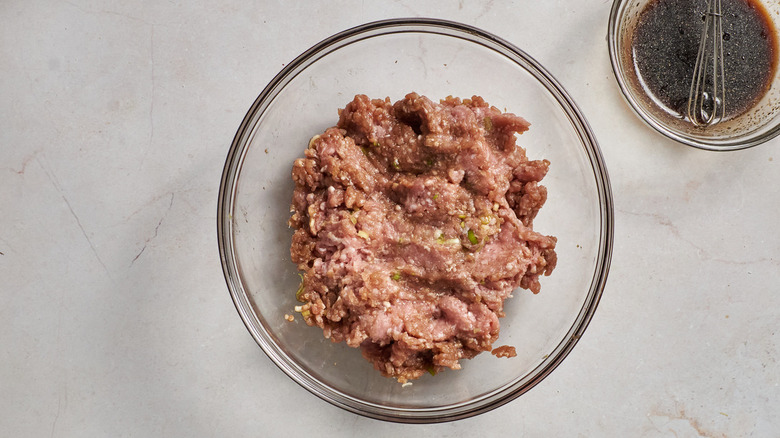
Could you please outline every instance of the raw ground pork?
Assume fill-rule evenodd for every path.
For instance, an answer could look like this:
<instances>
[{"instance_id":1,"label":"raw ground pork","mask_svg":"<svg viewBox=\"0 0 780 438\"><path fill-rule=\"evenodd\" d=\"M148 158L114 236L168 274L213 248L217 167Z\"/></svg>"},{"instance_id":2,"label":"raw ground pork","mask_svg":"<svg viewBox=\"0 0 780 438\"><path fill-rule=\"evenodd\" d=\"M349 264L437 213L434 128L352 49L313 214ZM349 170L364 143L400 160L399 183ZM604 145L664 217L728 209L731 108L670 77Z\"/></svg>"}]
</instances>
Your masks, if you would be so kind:
<instances>
[{"instance_id":1,"label":"raw ground pork","mask_svg":"<svg viewBox=\"0 0 780 438\"><path fill-rule=\"evenodd\" d=\"M339 114L338 124L312 139L304 157L296 160L291 174L295 183L290 226L295 229L290 254L304 276L296 298L303 303L296 308L309 325L321 327L326 337L358 348L380 373L403 382L448 368L460 369L459 360L491 350L498 337L504 299L518 286L538 293L540 275L549 275L556 265L555 238L534 232L532 222L547 197L546 187L539 185L550 164L547 160L529 160L514 135L528 130L530 124L521 117L499 111L477 96L462 100L450 97L438 103L413 93L395 103L358 94Z\"/></svg>"}]
</instances>

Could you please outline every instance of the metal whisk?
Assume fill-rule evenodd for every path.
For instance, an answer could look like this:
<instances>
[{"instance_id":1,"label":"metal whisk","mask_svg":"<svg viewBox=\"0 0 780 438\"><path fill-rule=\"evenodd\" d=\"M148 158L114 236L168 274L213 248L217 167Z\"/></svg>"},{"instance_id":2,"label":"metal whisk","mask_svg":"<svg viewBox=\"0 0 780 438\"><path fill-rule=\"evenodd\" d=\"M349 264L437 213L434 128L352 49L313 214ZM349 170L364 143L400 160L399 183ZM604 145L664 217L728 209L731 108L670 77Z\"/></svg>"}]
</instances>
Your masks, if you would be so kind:
<instances>
[{"instance_id":1,"label":"metal whisk","mask_svg":"<svg viewBox=\"0 0 780 438\"><path fill-rule=\"evenodd\" d=\"M691 122L696 126L704 127L714 125L725 118L725 101L724 60L722 38L723 38L722 25L721 0L708 0L704 28L702 33L689 94L687 114Z\"/></svg>"}]
</instances>

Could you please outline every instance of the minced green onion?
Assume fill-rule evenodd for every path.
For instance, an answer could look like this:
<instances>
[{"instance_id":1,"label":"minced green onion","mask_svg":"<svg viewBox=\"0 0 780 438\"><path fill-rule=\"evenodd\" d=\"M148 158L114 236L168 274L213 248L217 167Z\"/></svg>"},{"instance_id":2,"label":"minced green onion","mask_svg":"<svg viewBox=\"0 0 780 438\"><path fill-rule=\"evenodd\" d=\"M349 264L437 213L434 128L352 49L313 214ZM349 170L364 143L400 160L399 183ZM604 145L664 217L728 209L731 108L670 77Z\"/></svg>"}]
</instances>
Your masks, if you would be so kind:
<instances>
[{"instance_id":1,"label":"minced green onion","mask_svg":"<svg viewBox=\"0 0 780 438\"><path fill-rule=\"evenodd\" d=\"M296 293L296 299L301 302L301 296L304 290L304 276L300 273L298 274L301 280L300 283L299 287Z\"/></svg>"},{"instance_id":2,"label":"minced green onion","mask_svg":"<svg viewBox=\"0 0 780 438\"><path fill-rule=\"evenodd\" d=\"M392 280L397 281L401 279L401 275L400 272L395 272L391 277Z\"/></svg>"},{"instance_id":3,"label":"minced green onion","mask_svg":"<svg viewBox=\"0 0 780 438\"><path fill-rule=\"evenodd\" d=\"M479 241L473 230L469 229L467 234L469 242L472 244L476 245Z\"/></svg>"},{"instance_id":4,"label":"minced green onion","mask_svg":"<svg viewBox=\"0 0 780 438\"><path fill-rule=\"evenodd\" d=\"M442 234L437 237L436 240L437 243L443 245L460 245L461 241L457 238L447 238Z\"/></svg>"}]
</instances>

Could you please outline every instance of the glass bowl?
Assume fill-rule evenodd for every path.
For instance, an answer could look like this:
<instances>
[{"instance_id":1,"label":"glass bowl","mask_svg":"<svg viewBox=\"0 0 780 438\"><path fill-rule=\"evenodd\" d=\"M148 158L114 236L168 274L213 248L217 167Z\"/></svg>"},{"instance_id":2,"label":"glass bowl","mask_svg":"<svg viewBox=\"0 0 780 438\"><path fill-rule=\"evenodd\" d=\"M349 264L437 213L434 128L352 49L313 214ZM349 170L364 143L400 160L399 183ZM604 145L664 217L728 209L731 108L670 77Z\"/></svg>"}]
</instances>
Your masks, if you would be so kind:
<instances>
[{"instance_id":1,"label":"glass bowl","mask_svg":"<svg viewBox=\"0 0 780 438\"><path fill-rule=\"evenodd\" d=\"M260 93L237 131L226 160L218 200L218 243L226 281L239 315L260 347L290 378L324 400L352 412L384 420L415 423L448 421L472 416L509 402L529 390L556 368L576 344L594 314L606 280L611 257L613 233L613 203L607 172L594 136L575 103L549 73L528 55L505 41L479 29L456 23L431 19L402 19L375 22L344 31L320 42L287 65ZM337 123L338 111L357 94L398 100L411 90L436 100L450 95L464 97L480 95L495 106L525 117L533 125L520 139L531 159L548 158L552 164L544 182L550 197L535 220L535 230L558 237L558 265L552 276L544 277L539 295L520 289L506 303L498 343L516 346L517 357L500 359L486 353L462 362L462 369L425 376L406 386L379 374L358 350L325 339L320 328L306 326L299 314L292 323L284 319L298 304L295 297L300 280L289 253L292 232L288 227L293 186L291 172L294 159L303 155L310 137Z\"/></svg>"},{"instance_id":2,"label":"glass bowl","mask_svg":"<svg viewBox=\"0 0 780 438\"><path fill-rule=\"evenodd\" d=\"M659 104L656 98L646 91L645 80L638 75L632 48L632 38L642 11L650 4L658 0L615 0L612 6L608 26L608 46L613 71L623 95L636 114L650 126L665 136L684 144L706 150L723 151L743 149L764 143L780 134L780 68L776 68L768 83L769 89L757 103L739 115L708 127L696 127L683 117ZM780 2L765 0L752 0L762 5L766 11L766 17L777 32L780 21ZM688 29L696 29L688 33L698 42L701 31L687 23L678 24L680 36ZM675 50L678 57L686 57L685 44L669 43ZM690 84L692 77L683 77L678 80L685 84ZM725 46L726 56L740 56L739 52L732 54ZM726 105L728 109L730 89L726 88ZM706 2L697 2L698 7L705 11ZM695 58L697 46L690 55ZM724 8L724 20L729 17Z\"/></svg>"}]
</instances>

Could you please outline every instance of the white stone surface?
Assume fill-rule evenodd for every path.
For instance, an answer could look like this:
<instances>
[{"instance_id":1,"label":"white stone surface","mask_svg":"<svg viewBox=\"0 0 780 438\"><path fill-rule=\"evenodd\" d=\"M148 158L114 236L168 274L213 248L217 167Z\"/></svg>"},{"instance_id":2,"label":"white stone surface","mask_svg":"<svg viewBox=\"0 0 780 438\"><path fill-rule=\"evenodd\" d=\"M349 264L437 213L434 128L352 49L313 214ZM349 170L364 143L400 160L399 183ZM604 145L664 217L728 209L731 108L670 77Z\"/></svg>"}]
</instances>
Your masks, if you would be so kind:
<instances>
[{"instance_id":1,"label":"white stone surface","mask_svg":"<svg viewBox=\"0 0 780 438\"><path fill-rule=\"evenodd\" d=\"M679 145L648 129L628 110L611 75L605 39L610 1L420 2L411 0L314 2L224 0L220 2L77 0L3 0L0 11L0 437L215 437L298 436L314 428L319 436L432 436L443 437L500 436L688 437L776 436L780 427L780 241L780 138L750 150L732 153L705 152ZM266 82L304 49L333 33L371 20L405 16L442 17L481 27L518 45L548 68L570 92L588 118L603 150L614 190L616 225L612 271L598 311L584 337L563 364L536 388L506 406L469 420L430 426L399 425L367 419L337 409L302 390L273 365L249 336L234 308L223 279L216 244L216 198L224 157L243 115Z\"/></svg>"}]
</instances>

